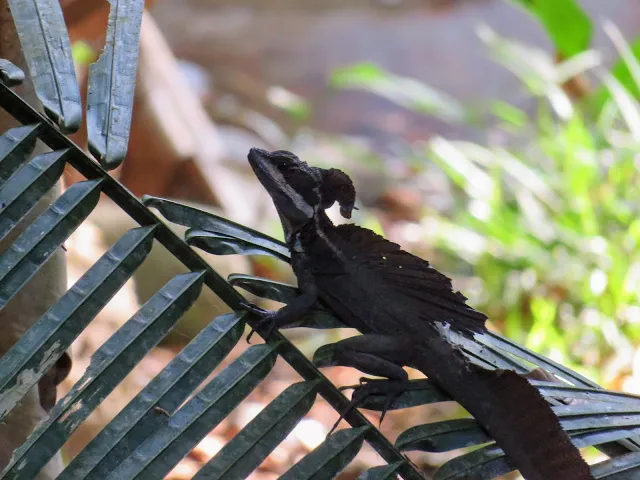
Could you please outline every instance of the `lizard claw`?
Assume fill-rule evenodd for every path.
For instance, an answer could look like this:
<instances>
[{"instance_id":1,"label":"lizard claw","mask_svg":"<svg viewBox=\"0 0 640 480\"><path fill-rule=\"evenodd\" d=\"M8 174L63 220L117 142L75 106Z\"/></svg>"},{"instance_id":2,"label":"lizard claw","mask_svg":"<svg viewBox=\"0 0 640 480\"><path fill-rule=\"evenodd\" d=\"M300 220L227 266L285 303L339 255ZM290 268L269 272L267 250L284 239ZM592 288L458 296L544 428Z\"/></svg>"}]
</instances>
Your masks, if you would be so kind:
<instances>
[{"instance_id":1,"label":"lizard claw","mask_svg":"<svg viewBox=\"0 0 640 480\"><path fill-rule=\"evenodd\" d=\"M331 435L335 430L340 422L354 409L364 402L370 396L380 394L386 395L385 402L382 411L378 426L380 427L387 412L391 407L393 403L400 395L406 391L408 385L405 381L372 379L361 376L359 385L345 386L339 388L340 392L349 389L354 390L350 403L330 430L327 436Z\"/></svg>"},{"instance_id":2,"label":"lizard claw","mask_svg":"<svg viewBox=\"0 0 640 480\"><path fill-rule=\"evenodd\" d=\"M264 316L264 315L269 313L270 312L266 310L253 303L249 302L242 302L241 301L240 306L250 312L259 316Z\"/></svg>"},{"instance_id":3,"label":"lizard claw","mask_svg":"<svg viewBox=\"0 0 640 480\"><path fill-rule=\"evenodd\" d=\"M263 309L252 303L246 303L244 302L240 305L245 308L250 312L259 316L262 317L255 328L252 328L246 339L247 343L250 343L251 338L258 328L264 327L265 325L270 324L266 333L265 338L268 338L272 333L275 328L275 323L273 320L278 311L270 311Z\"/></svg>"},{"instance_id":4,"label":"lizard claw","mask_svg":"<svg viewBox=\"0 0 640 480\"><path fill-rule=\"evenodd\" d=\"M359 382L360 383L356 385L352 385L342 386L338 388L339 391L352 390L350 389L355 390L363 387L368 383L375 380L365 377L360 377Z\"/></svg>"}]
</instances>

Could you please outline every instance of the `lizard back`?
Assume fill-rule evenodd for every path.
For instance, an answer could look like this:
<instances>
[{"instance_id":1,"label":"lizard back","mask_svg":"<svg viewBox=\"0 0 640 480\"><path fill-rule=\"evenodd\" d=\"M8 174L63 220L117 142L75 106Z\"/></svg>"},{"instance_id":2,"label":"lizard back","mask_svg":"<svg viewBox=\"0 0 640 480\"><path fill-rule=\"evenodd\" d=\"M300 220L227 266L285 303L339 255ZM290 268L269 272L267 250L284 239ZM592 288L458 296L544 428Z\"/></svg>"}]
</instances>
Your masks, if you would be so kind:
<instances>
[{"instance_id":1,"label":"lizard back","mask_svg":"<svg viewBox=\"0 0 640 480\"><path fill-rule=\"evenodd\" d=\"M366 331L379 330L380 326L388 323L375 321L380 316L399 318L411 322L414 318L424 322L446 322L454 329L468 335L485 331L486 315L466 305L467 298L461 293L453 290L451 280L431 266L428 262L401 249L398 245L367 229L352 225L340 225L323 229L322 235L301 235L305 255L309 258L321 297L348 323L356 328L365 327ZM369 322L374 322L375 328L366 327ZM339 283L345 283L345 288L337 288ZM370 297L370 302L362 301Z\"/></svg>"}]
</instances>

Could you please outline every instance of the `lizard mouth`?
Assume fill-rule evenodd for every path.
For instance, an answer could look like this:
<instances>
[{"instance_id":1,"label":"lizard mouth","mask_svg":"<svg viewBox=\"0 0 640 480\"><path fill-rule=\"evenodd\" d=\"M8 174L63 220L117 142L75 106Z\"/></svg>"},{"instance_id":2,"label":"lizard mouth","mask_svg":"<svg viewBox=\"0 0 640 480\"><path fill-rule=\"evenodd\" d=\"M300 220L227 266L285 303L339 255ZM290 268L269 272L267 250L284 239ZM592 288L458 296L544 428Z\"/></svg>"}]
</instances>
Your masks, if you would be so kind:
<instances>
[{"instance_id":1,"label":"lizard mouth","mask_svg":"<svg viewBox=\"0 0 640 480\"><path fill-rule=\"evenodd\" d=\"M279 192L285 192L287 184L282 173L278 170L273 157L270 152L257 148L251 148L248 155L248 159L254 173L260 182L271 196Z\"/></svg>"}]
</instances>

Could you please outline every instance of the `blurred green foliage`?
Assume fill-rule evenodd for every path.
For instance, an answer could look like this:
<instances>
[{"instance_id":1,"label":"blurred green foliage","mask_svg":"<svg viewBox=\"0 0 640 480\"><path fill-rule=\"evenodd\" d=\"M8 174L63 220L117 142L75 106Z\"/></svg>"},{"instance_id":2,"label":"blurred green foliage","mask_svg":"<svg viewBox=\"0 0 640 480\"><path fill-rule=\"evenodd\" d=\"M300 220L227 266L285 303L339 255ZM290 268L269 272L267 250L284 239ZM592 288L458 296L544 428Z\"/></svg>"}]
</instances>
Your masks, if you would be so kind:
<instances>
[{"instance_id":1,"label":"blurred green foliage","mask_svg":"<svg viewBox=\"0 0 640 480\"><path fill-rule=\"evenodd\" d=\"M437 267L459 274L472 273L483 292L474 305L487 312L493 324L511 338L607 385L631 371L640 334L640 104L637 100L640 72L636 56L640 40L630 47L611 23L604 26L622 59L610 72L601 67L599 53L585 49L591 39L591 22L576 2L555 0L537 1L518 1L533 12L548 31L558 51L550 53L502 38L485 26L478 31L491 56L521 79L525 107L494 100L477 112L466 111L456 101L412 79L402 79L368 63L343 68L333 74L333 85L367 89L420 113L428 113L449 121L465 123L481 114L490 118L485 142L455 141L439 138L407 146L424 169L435 161L445 173L453 193L453 207L427 216L420 222L421 238L436 245L447 257ZM564 86L569 79L594 73L603 86L580 98L572 98ZM567 22L568 15L576 17L576 23Z\"/></svg>"},{"instance_id":2,"label":"blurred green foliage","mask_svg":"<svg viewBox=\"0 0 640 480\"><path fill-rule=\"evenodd\" d=\"M581 6L578 0L508 0L512 3L521 7L537 19L546 31L554 46L556 57L562 59L568 58L581 53L589 48L593 37L593 22ZM620 53L620 59L609 72L613 81L617 82L636 98L640 97L640 70L637 59L640 55L640 38L636 39L631 46L626 45L619 34L612 26L605 23L605 30L616 45ZM604 86L588 99L589 106L599 112L605 104L611 97L611 90Z\"/></svg>"},{"instance_id":3,"label":"blurred green foliage","mask_svg":"<svg viewBox=\"0 0 640 480\"><path fill-rule=\"evenodd\" d=\"M521 6L539 20L552 41L557 52L564 57L569 57L583 51L589 47L592 37L592 24L590 19L584 11L577 0L510 0L514 3Z\"/></svg>"}]
</instances>

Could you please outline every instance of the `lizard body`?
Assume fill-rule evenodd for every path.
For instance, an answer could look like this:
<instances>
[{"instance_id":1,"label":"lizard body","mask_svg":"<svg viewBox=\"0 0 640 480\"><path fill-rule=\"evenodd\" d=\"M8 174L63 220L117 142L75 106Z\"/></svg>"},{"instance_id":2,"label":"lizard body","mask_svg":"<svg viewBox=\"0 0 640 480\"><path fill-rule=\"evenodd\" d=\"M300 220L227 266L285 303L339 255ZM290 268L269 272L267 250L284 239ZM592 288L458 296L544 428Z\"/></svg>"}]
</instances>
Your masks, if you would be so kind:
<instances>
[{"instance_id":1,"label":"lizard body","mask_svg":"<svg viewBox=\"0 0 640 480\"><path fill-rule=\"evenodd\" d=\"M273 329L295 322L320 299L347 325L360 331L362 335L342 340L335 345L334 358L336 364L352 366L368 374L389 378L388 395L396 395L406 388L408 377L402 366L417 368L471 413L496 441L511 462L527 480L585 480L595 478L541 394L522 377L513 371L483 369L471 363L457 346L448 340L446 330L450 328L470 337L485 331L486 316L468 306L464 295L453 290L450 279L433 268L427 261L401 250L399 246L366 229L351 225L334 226L324 211L337 201L340 205L342 216L350 218L355 199L355 190L348 176L339 170L311 167L289 152L252 149L249 154L249 161L256 175L272 198L281 220L301 294L297 299L276 312L263 312L264 319Z\"/></svg>"}]
</instances>

